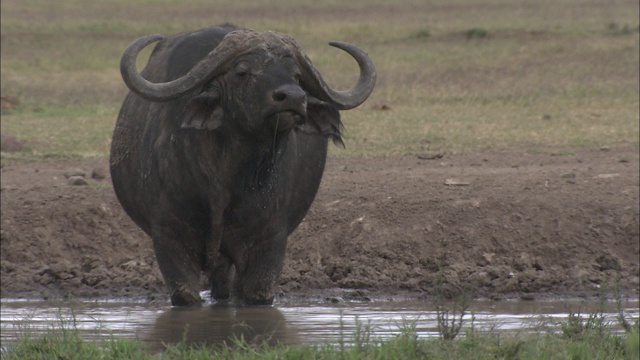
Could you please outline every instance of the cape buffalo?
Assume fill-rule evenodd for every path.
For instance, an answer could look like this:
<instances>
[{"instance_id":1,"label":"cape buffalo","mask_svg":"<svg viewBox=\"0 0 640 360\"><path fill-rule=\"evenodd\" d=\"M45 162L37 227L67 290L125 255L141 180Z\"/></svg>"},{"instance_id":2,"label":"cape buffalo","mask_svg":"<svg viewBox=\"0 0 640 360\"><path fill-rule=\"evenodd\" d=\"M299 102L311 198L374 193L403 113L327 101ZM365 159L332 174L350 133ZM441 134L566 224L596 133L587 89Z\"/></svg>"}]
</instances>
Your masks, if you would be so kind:
<instances>
[{"instance_id":1,"label":"cape buffalo","mask_svg":"<svg viewBox=\"0 0 640 360\"><path fill-rule=\"evenodd\" d=\"M112 141L110 168L115 192L127 214L152 238L158 264L170 292L173 306L200 305L201 274L207 275L213 298L218 301L231 300L242 305L272 304L273 290L282 269L288 235L297 227L307 212L319 187L325 163L329 138L342 145L340 130L342 126L338 110L352 109L364 102L373 90L376 77L375 67L367 54L355 46L340 42L329 43L349 54L359 63L360 75L357 84L349 90L337 91L330 88L294 40L285 34L220 27L214 27L164 38L159 35L149 35L135 41L123 52L120 67L124 81L131 91L125 99L117 120ZM145 69L139 74L135 64L139 52L153 42L157 42Z\"/></svg>"}]
</instances>

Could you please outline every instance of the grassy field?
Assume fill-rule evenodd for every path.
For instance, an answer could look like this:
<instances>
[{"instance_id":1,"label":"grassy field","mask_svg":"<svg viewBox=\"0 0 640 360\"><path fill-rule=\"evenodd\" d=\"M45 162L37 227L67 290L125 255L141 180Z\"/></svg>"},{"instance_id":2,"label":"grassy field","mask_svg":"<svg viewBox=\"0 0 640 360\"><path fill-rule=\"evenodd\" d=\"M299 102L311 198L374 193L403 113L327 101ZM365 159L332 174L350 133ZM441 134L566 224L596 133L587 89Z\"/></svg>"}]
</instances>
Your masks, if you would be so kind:
<instances>
[{"instance_id":1,"label":"grassy field","mask_svg":"<svg viewBox=\"0 0 640 360\"><path fill-rule=\"evenodd\" d=\"M332 148L332 156L368 156L441 152L455 153L517 147L525 151L555 147L637 145L639 129L639 66L638 1L626 0L609 3L586 0L548 1L512 0L460 0L330 1L296 0L260 1L148 0L143 1L3 0L1 4L1 96L15 96L21 104L15 109L3 109L1 132L27 143L18 153L2 153L2 158L84 157L108 155L111 133L125 90L117 67L122 50L135 38L150 33L172 34L227 22L259 30L274 30L293 35L333 87L350 87L357 75L357 67L349 56L325 44L332 39L351 42L366 50L376 62L379 75L377 86L369 100L358 109L342 113L346 129L346 150Z\"/></svg>"}]
</instances>

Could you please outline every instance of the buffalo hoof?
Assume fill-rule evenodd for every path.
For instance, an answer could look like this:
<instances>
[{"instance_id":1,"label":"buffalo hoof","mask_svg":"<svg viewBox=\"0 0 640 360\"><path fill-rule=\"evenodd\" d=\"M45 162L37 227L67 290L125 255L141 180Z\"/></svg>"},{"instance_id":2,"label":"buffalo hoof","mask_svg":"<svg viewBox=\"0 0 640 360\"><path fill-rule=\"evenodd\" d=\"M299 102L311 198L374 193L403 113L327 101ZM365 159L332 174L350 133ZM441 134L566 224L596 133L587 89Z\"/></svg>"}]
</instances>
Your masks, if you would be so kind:
<instances>
[{"instance_id":1,"label":"buffalo hoof","mask_svg":"<svg viewBox=\"0 0 640 360\"><path fill-rule=\"evenodd\" d=\"M171 295L171 302L172 306L184 306L197 307L202 306L203 301L199 295L199 293L183 288L179 288L174 291Z\"/></svg>"}]
</instances>

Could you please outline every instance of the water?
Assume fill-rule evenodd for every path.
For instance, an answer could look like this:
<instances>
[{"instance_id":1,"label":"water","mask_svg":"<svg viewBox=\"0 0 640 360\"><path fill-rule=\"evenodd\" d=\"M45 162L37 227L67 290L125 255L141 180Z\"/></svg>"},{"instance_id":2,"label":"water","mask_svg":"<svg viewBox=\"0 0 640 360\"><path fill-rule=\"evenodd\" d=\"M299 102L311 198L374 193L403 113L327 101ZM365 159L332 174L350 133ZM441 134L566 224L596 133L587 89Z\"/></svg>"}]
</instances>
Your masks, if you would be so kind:
<instances>
[{"instance_id":1,"label":"water","mask_svg":"<svg viewBox=\"0 0 640 360\"><path fill-rule=\"evenodd\" d=\"M71 304L57 304L41 301L26 301L3 299L1 309L1 338L3 347L9 345L27 330L32 335L54 328L77 329L83 338L90 340L117 338L135 339L147 345L153 350L161 350L164 344L173 344L185 339L189 343L219 344L233 337L243 337L251 342L278 341L288 344L315 344L349 342L357 328L368 327L375 338L387 338L400 333L403 328L412 327L420 338L438 337L436 312L433 304L427 302L405 301L356 303L281 303L271 307L240 308L228 306L206 306L196 309L171 308L168 303L138 303L111 301L75 302ZM499 332L514 332L531 331L542 323L558 328L558 322L579 311L583 316L599 309L598 302L587 303L576 300L559 301L482 301L472 302L465 317L465 327L470 326L473 311L475 329ZM624 302L626 318L633 322L639 318L638 300ZM604 304L604 316L615 324L616 311L615 303L609 302Z\"/></svg>"}]
</instances>

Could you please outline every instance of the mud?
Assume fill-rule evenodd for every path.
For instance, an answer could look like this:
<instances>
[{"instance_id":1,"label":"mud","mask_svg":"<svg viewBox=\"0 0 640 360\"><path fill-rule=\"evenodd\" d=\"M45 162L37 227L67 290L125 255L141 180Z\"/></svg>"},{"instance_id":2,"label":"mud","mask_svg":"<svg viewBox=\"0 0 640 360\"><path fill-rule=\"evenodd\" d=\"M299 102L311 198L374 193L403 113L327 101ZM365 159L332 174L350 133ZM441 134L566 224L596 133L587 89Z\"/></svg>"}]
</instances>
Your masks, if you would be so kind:
<instances>
[{"instance_id":1,"label":"mud","mask_svg":"<svg viewBox=\"0 0 640 360\"><path fill-rule=\"evenodd\" d=\"M625 296L638 297L640 266L639 159L637 146L613 148L549 149L540 152L492 151L463 155L330 159L316 201L300 227L289 238L287 256L278 291L278 299L324 297L335 300L361 300L399 297L425 298L466 294L477 298L504 299L508 298L537 299L553 297L592 297L617 286ZM4 162L1 171L1 298L137 298L165 301L167 297L150 241L124 213L114 195L107 169L108 159L50 160L31 162ZM88 185L70 185L70 176L83 177Z\"/></svg>"}]
</instances>

